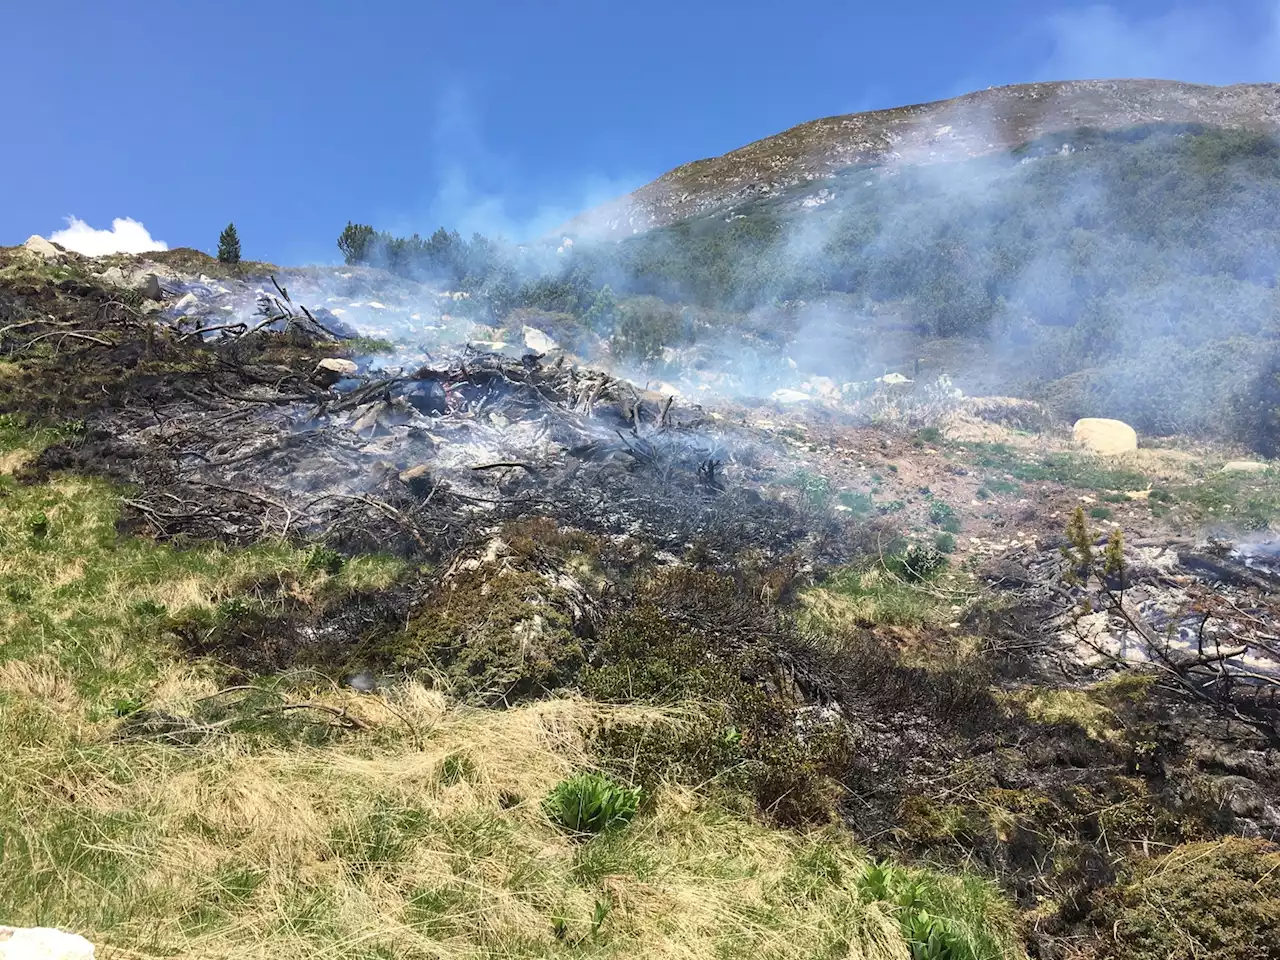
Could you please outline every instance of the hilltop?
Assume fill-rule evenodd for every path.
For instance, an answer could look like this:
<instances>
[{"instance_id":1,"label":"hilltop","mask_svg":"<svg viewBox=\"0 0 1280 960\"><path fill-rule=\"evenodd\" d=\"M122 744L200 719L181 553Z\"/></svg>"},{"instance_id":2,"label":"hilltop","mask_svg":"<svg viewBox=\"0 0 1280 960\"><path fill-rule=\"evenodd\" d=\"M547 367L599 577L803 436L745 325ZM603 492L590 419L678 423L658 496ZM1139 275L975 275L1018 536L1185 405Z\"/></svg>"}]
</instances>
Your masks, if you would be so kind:
<instances>
[{"instance_id":1,"label":"hilltop","mask_svg":"<svg viewBox=\"0 0 1280 960\"><path fill-rule=\"evenodd\" d=\"M1106 132L1150 124L1188 124L1268 132L1280 130L1280 84L1251 84L1217 87L1158 80L1089 80L1025 84L994 88L947 100L809 121L719 156L684 164L630 194L577 216L558 230L555 235L616 240L695 217L725 212L747 201L765 198L861 165L902 165L954 162L999 152L1060 132L1085 128Z\"/></svg>"}]
</instances>

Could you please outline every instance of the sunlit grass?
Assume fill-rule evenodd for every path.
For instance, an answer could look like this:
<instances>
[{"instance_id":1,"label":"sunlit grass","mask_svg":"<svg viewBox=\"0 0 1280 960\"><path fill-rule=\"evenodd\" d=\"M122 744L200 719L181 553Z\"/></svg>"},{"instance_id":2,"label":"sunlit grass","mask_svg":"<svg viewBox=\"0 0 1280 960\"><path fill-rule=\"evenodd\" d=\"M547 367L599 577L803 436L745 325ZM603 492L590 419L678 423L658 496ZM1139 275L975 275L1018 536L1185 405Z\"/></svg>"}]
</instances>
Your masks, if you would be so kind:
<instances>
[{"instance_id":1,"label":"sunlit grass","mask_svg":"<svg viewBox=\"0 0 1280 960\"><path fill-rule=\"evenodd\" d=\"M406 681L379 695L361 695L315 677L265 677L232 694L219 664L189 660L166 632L173 619L222 604L249 583L286 574L296 597L318 597L336 589L377 589L400 575L397 563L377 558L351 559L334 575L307 566L308 553L284 543L239 550L206 545L184 550L116 533L119 491L101 480L67 477L29 486L4 477L0 495L0 899L6 924L59 926L89 936L103 957L370 958L413 957L845 957L905 960L909 949L894 907L869 901L858 887L867 858L839 829L807 834L782 831L722 809L692 791L659 788L625 830L584 841L549 822L543 800L564 778L594 767L587 744L600 725L685 723L680 714L559 699L505 711L462 710L439 692ZM987 884L919 871L933 913L946 917L976 958L1014 955L1011 913ZM257 725L243 721L284 698L300 710L271 712ZM5 442L16 466L24 449L15 433ZM335 713L348 722L333 734Z\"/></svg>"}]
</instances>

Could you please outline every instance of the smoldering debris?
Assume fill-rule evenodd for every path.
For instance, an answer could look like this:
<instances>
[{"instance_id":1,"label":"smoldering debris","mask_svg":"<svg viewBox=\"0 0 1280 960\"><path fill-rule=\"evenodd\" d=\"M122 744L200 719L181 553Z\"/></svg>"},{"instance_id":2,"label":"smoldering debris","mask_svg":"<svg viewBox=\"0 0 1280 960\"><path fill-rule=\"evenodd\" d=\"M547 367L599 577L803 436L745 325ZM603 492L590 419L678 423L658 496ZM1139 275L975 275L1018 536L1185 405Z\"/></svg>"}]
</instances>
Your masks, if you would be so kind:
<instances>
[{"instance_id":1,"label":"smoldering debris","mask_svg":"<svg viewBox=\"0 0 1280 960\"><path fill-rule=\"evenodd\" d=\"M184 356L183 371L134 383L127 402L91 411L86 436L45 451L34 470L74 467L111 474L140 488L124 501L123 525L164 538L212 538L239 544L272 537L322 539L345 550L389 550L422 555L445 554L482 526L533 515L550 515L566 525L613 535L642 535L664 550L682 554L696 540L712 552L751 548L776 553L825 547L835 537L761 490L786 468L784 458L764 435L706 418L700 409L645 391L602 372L530 355L518 360L464 347L416 368L372 370L360 362L327 388L313 376L316 349L339 342L283 297L277 303L284 327L224 331L213 345L179 332L168 348Z\"/></svg>"}]
</instances>

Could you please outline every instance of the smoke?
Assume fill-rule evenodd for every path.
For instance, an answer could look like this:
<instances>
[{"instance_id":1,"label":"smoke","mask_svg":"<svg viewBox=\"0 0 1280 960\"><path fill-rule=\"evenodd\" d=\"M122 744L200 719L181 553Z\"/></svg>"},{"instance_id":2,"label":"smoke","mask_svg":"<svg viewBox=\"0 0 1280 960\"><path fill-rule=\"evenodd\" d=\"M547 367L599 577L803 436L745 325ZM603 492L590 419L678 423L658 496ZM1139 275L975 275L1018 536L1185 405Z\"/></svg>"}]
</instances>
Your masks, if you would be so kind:
<instances>
[{"instance_id":1,"label":"smoke","mask_svg":"<svg viewBox=\"0 0 1280 960\"><path fill-rule=\"evenodd\" d=\"M482 109L468 91L455 85L436 100L430 140L430 153L423 164L432 172L434 184L428 198L411 214L400 210L393 221L376 225L402 236L417 232L425 237L442 225L467 237L475 233L520 244L551 237L555 228L576 214L635 189L652 176L636 173L570 172L557 182L535 182L530 163L520 156L509 156L494 146L486 128Z\"/></svg>"},{"instance_id":2,"label":"smoke","mask_svg":"<svg viewBox=\"0 0 1280 960\"><path fill-rule=\"evenodd\" d=\"M1039 28L1040 40L1048 44L1050 52L1036 78L1046 80L1131 77L1169 79L1210 84L1274 81L1280 61L1280 2L1247 2L1182 5L1161 13L1150 15L1127 14L1113 5L1097 5L1049 14Z\"/></svg>"},{"instance_id":3,"label":"smoke","mask_svg":"<svg viewBox=\"0 0 1280 960\"><path fill-rule=\"evenodd\" d=\"M118 253L139 253L168 250L168 246L165 242L154 239L143 224L130 218L117 218L113 220L111 229L96 229L74 216L68 216L66 228L54 232L48 239L68 250L92 257Z\"/></svg>"}]
</instances>

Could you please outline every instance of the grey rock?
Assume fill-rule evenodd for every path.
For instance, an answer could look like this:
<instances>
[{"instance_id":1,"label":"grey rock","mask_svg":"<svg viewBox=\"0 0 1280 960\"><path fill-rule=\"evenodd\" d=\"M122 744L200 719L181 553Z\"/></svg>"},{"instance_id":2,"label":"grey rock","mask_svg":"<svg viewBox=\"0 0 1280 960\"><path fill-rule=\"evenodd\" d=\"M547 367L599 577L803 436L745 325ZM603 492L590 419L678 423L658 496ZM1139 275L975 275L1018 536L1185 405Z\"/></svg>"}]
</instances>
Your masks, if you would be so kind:
<instances>
[{"instance_id":1,"label":"grey rock","mask_svg":"<svg viewBox=\"0 0 1280 960\"><path fill-rule=\"evenodd\" d=\"M147 273L136 278L136 284L135 288L144 298L154 301L162 301L165 295L158 276L154 273Z\"/></svg>"}]
</instances>

